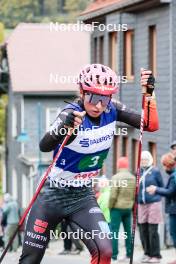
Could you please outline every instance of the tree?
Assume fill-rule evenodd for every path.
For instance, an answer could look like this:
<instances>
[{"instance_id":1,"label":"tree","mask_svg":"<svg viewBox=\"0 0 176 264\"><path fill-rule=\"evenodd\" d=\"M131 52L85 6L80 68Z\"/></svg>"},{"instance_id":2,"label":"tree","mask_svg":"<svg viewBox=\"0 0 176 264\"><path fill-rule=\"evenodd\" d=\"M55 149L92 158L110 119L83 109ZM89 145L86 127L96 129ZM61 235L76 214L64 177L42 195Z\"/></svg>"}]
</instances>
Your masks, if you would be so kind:
<instances>
[{"instance_id":1,"label":"tree","mask_svg":"<svg viewBox=\"0 0 176 264\"><path fill-rule=\"evenodd\" d=\"M23 22L32 22L30 23L36 22L40 23L41 22L47 22L51 21L56 22L74 22L81 11L85 8L89 1L90 0L0 0L0 17L6 28L14 28L18 23Z\"/></svg>"},{"instance_id":2,"label":"tree","mask_svg":"<svg viewBox=\"0 0 176 264\"><path fill-rule=\"evenodd\" d=\"M5 115L6 111L7 100L7 95L2 95L0 98L0 196L2 193L2 175L3 169L2 171L3 163L2 152L3 147L2 146L4 145L5 141L6 123L6 113Z\"/></svg>"},{"instance_id":3,"label":"tree","mask_svg":"<svg viewBox=\"0 0 176 264\"><path fill-rule=\"evenodd\" d=\"M34 21L34 17L39 14L39 5L38 0L0 0L0 14L1 20L5 25L8 28L13 28L20 22L32 22Z\"/></svg>"},{"instance_id":4,"label":"tree","mask_svg":"<svg viewBox=\"0 0 176 264\"><path fill-rule=\"evenodd\" d=\"M4 27L3 23L0 22L0 43L1 45L4 41Z\"/></svg>"},{"instance_id":5,"label":"tree","mask_svg":"<svg viewBox=\"0 0 176 264\"><path fill-rule=\"evenodd\" d=\"M5 126L6 122L5 117L6 119L5 115L7 102L8 102L8 98L7 95L2 95L0 99L0 144L1 146L4 142L5 138L6 127Z\"/></svg>"},{"instance_id":6,"label":"tree","mask_svg":"<svg viewBox=\"0 0 176 264\"><path fill-rule=\"evenodd\" d=\"M88 0L67 0L65 1L65 5L64 9L68 12L70 16L74 19L80 14L80 12L84 10L90 1Z\"/></svg>"},{"instance_id":7,"label":"tree","mask_svg":"<svg viewBox=\"0 0 176 264\"><path fill-rule=\"evenodd\" d=\"M40 14L42 17L45 13L45 0L39 0L39 6Z\"/></svg>"}]
</instances>

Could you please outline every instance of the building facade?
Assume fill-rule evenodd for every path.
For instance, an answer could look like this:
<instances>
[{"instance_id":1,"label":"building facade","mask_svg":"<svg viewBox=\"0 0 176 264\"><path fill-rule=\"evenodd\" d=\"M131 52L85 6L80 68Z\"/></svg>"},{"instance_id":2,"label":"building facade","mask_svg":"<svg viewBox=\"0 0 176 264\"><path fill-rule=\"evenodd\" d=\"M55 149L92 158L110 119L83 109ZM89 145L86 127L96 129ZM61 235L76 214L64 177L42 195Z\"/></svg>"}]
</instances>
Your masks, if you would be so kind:
<instances>
[{"instance_id":1,"label":"building facade","mask_svg":"<svg viewBox=\"0 0 176 264\"><path fill-rule=\"evenodd\" d=\"M6 45L8 63L10 80L8 90L9 101L8 102L7 117L6 158L7 162L6 171L6 176L3 183L6 191L12 194L15 199L17 199L21 207L25 209L32 197L37 184L43 172L51 164L53 153L40 153L39 146L39 142L44 135L49 130L49 126L53 123L59 112L67 103L64 101L72 101L78 95L78 88L75 80L79 71L83 65L90 62L89 46L90 44L90 34L86 32L66 32L58 31L56 27L51 28L49 24L20 24L13 32ZM82 40L82 45L80 45L80 37ZM78 54L78 46L79 48L79 57ZM72 44L70 46L70 38Z\"/></svg>"},{"instance_id":2,"label":"building facade","mask_svg":"<svg viewBox=\"0 0 176 264\"><path fill-rule=\"evenodd\" d=\"M80 18L84 23L95 25L91 38L91 59L92 63L102 63L109 66L119 74L121 79L120 90L118 96L119 100L128 106L140 112L141 110L141 89L139 81L140 79L140 67L152 70L156 78L156 94L159 117L160 127L159 131L152 133L144 132L143 143L143 149L152 151L155 163L160 167L160 161L161 155L168 151L171 141L176 138L176 119L174 113L176 113L176 84L175 80L176 76L175 72L176 68L176 40L175 42L176 19L175 15L176 9L176 1L161 1L156 0L148 1L128 1L112 0L110 1L93 1L81 15ZM128 155L133 173L136 169L139 131L131 127L128 127L128 136L118 135L115 137L113 146L107 160L107 164L114 164L106 167L107 174L110 176L116 171L116 162L119 156L124 155ZM111 30L104 30L102 24L110 28ZM127 83L124 82L123 76L126 76ZM118 124L118 127L124 127L124 124ZM108 25L113 25L114 29Z\"/></svg>"}]
</instances>

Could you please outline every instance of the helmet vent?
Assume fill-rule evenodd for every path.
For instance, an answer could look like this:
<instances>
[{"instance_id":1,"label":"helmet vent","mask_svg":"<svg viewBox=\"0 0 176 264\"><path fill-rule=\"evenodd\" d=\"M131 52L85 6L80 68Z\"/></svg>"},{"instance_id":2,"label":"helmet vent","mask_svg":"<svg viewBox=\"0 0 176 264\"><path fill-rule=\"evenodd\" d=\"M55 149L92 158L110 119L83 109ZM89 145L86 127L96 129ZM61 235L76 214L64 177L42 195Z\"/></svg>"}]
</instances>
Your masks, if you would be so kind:
<instances>
[{"instance_id":1,"label":"helmet vent","mask_svg":"<svg viewBox=\"0 0 176 264\"><path fill-rule=\"evenodd\" d=\"M86 85L90 87L92 86L87 82L85 82Z\"/></svg>"},{"instance_id":2,"label":"helmet vent","mask_svg":"<svg viewBox=\"0 0 176 264\"><path fill-rule=\"evenodd\" d=\"M96 79L98 84L100 84L99 77L100 79L100 75L96 75Z\"/></svg>"},{"instance_id":3,"label":"helmet vent","mask_svg":"<svg viewBox=\"0 0 176 264\"><path fill-rule=\"evenodd\" d=\"M88 91L89 91L104 95L109 95L114 94L116 93L118 89L117 82L117 76L115 72L113 70L106 66L101 64L87 64L81 71L80 76L80 80L78 80L78 83L82 85L83 90Z\"/></svg>"},{"instance_id":4,"label":"helmet vent","mask_svg":"<svg viewBox=\"0 0 176 264\"><path fill-rule=\"evenodd\" d=\"M103 66L102 68L102 72L106 72L105 68Z\"/></svg>"}]
</instances>

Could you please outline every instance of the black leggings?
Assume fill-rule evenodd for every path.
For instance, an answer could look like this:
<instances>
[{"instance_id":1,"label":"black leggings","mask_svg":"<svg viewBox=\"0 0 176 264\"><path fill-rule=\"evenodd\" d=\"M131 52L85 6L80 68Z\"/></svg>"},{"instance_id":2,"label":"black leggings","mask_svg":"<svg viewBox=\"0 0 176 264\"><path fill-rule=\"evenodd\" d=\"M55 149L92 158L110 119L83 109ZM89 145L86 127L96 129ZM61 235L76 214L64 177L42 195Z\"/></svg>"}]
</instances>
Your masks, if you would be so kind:
<instances>
[{"instance_id":1,"label":"black leggings","mask_svg":"<svg viewBox=\"0 0 176 264\"><path fill-rule=\"evenodd\" d=\"M44 191L39 195L30 212L27 222L23 244L22 254L19 261L20 264L40 264L46 248L52 234L57 234L54 231L58 223L59 223L64 219L69 222L72 230L81 234L81 239L87 247L92 257L91 264L110 264L112 252L111 241L108 235L108 225L105 221L104 217L100 210L94 197L87 192L86 187L73 189L73 187L61 189L51 188L45 185ZM86 192L88 196L85 198ZM67 200L69 196L71 200Z\"/></svg>"},{"instance_id":2,"label":"black leggings","mask_svg":"<svg viewBox=\"0 0 176 264\"><path fill-rule=\"evenodd\" d=\"M156 257L161 258L160 251L160 243L158 231L158 224L154 224L144 223L143 224L139 224L140 237L144 251L144 254L149 256L152 257Z\"/></svg>"},{"instance_id":3,"label":"black leggings","mask_svg":"<svg viewBox=\"0 0 176 264\"><path fill-rule=\"evenodd\" d=\"M63 241L64 239L64 250L66 250L71 251L72 247L72 244L76 245L75 246L76 250L80 250L81 252L83 249L83 248L82 244L81 244L79 239L74 239L72 235L69 233L72 232L71 228L69 224L70 223L64 220L61 223L61 232L65 233L64 234Z\"/></svg>"}]
</instances>

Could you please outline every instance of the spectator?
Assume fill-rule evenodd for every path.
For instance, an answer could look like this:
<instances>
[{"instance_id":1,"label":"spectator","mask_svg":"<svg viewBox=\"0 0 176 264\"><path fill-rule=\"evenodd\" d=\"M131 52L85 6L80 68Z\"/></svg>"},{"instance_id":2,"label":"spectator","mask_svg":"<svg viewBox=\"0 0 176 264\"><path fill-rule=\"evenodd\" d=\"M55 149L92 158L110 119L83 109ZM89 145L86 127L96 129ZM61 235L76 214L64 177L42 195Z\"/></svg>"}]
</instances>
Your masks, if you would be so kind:
<instances>
[{"instance_id":1,"label":"spectator","mask_svg":"<svg viewBox=\"0 0 176 264\"><path fill-rule=\"evenodd\" d=\"M146 191L146 187L151 185L155 185L159 187L163 187L163 182L161 174L158 168L153 166L153 158L150 152L146 151L142 151L141 160L141 176L140 181L138 201L139 205L138 206L138 219L140 235L141 240L144 251L144 255L142 259L142 263L159 263L161 258L160 251L160 244L158 230L158 224L162 222L162 206L161 197L159 194L151 195Z\"/></svg>"},{"instance_id":2,"label":"spectator","mask_svg":"<svg viewBox=\"0 0 176 264\"><path fill-rule=\"evenodd\" d=\"M14 233L18 225L19 219L19 210L18 205L16 201L12 199L11 195L8 193L7 192L4 196L3 214L6 216L7 225L5 228L5 236L4 238L5 246L8 244L9 240ZM12 244L12 251L16 252L18 248L19 243L18 238L18 236L16 236Z\"/></svg>"},{"instance_id":3,"label":"spectator","mask_svg":"<svg viewBox=\"0 0 176 264\"><path fill-rule=\"evenodd\" d=\"M161 159L161 162L165 170L169 176L169 178L167 184L165 188L157 187L156 185L148 186L147 191L150 195L154 195L158 194L166 197L165 210L166 213L169 214L170 226L170 233L173 240L173 243L176 250L176 160L175 156L171 153L166 153L168 154L163 155ZM174 261L167 264L176 264L176 260Z\"/></svg>"},{"instance_id":4,"label":"spectator","mask_svg":"<svg viewBox=\"0 0 176 264\"><path fill-rule=\"evenodd\" d=\"M64 240L64 247L63 251L60 252L59 255L66 255L71 254L76 255L80 254L83 249L83 247L79 240L80 239L74 239L71 235L71 232L73 232L69 224L68 225L68 221L64 219L61 223L61 232L65 233L66 235L63 240ZM72 250L72 245L74 244L75 246L75 250ZM69 233L70 235L68 235Z\"/></svg>"},{"instance_id":5,"label":"spectator","mask_svg":"<svg viewBox=\"0 0 176 264\"><path fill-rule=\"evenodd\" d=\"M95 177L93 183L92 181L93 185L93 190L95 194L96 199L97 201L100 195L100 189L98 184L99 180L99 177L96 178Z\"/></svg>"},{"instance_id":6,"label":"spectator","mask_svg":"<svg viewBox=\"0 0 176 264\"><path fill-rule=\"evenodd\" d=\"M176 139L175 142L174 140L170 146L172 154L176 157Z\"/></svg>"},{"instance_id":7,"label":"spectator","mask_svg":"<svg viewBox=\"0 0 176 264\"><path fill-rule=\"evenodd\" d=\"M122 157L118 159L117 165L118 173L112 177L112 182L113 186L111 190L109 202L110 213L111 219L111 230L113 234L112 244L113 248L113 252L112 259L116 260L119 252L118 247L118 235L120 227L121 221L123 224L124 232L126 232L127 238L125 242L126 248L126 256L119 260L129 260L131 253L131 218L132 208L134 203L135 183L136 181L135 176L130 173L129 170L128 157Z\"/></svg>"},{"instance_id":8,"label":"spectator","mask_svg":"<svg viewBox=\"0 0 176 264\"><path fill-rule=\"evenodd\" d=\"M71 239L68 238L68 224L64 219L61 223L61 232L65 233L63 234L67 234L67 235L63 240L64 244L64 248L63 251L60 252L59 255L66 255L71 253L72 243Z\"/></svg>"}]
</instances>

